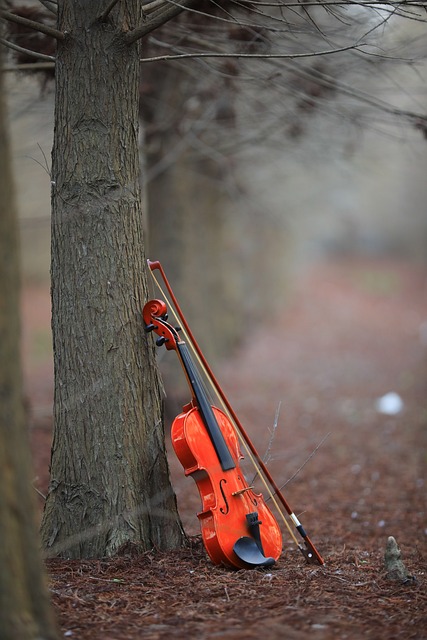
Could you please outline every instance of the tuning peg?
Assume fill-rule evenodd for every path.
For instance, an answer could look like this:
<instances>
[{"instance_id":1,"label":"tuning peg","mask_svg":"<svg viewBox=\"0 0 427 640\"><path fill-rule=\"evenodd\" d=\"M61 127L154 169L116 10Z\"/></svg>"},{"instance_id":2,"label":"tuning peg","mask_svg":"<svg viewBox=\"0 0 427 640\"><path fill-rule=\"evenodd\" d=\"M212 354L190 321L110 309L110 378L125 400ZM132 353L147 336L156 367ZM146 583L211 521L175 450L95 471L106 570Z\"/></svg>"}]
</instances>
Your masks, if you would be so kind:
<instances>
[{"instance_id":1,"label":"tuning peg","mask_svg":"<svg viewBox=\"0 0 427 640\"><path fill-rule=\"evenodd\" d=\"M148 333L154 330L157 327L153 324L147 324L149 325L145 325L145 331Z\"/></svg>"},{"instance_id":2,"label":"tuning peg","mask_svg":"<svg viewBox=\"0 0 427 640\"><path fill-rule=\"evenodd\" d=\"M163 345L164 343L168 341L168 339L162 336L158 338L157 337L156 344L159 347Z\"/></svg>"},{"instance_id":3,"label":"tuning peg","mask_svg":"<svg viewBox=\"0 0 427 640\"><path fill-rule=\"evenodd\" d=\"M164 313L161 317L164 321L167 321L168 319L168 313Z\"/></svg>"},{"instance_id":4,"label":"tuning peg","mask_svg":"<svg viewBox=\"0 0 427 640\"><path fill-rule=\"evenodd\" d=\"M176 326L175 329L178 333L180 331L183 329L179 326Z\"/></svg>"}]
</instances>

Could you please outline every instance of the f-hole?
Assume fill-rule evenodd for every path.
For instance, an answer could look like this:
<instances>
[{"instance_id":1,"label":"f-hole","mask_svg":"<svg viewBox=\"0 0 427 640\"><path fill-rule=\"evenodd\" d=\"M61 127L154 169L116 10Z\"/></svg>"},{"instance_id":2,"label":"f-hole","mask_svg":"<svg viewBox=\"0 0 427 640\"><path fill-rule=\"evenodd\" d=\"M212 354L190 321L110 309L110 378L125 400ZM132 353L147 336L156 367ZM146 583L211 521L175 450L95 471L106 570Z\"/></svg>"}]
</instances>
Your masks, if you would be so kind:
<instances>
[{"instance_id":1,"label":"f-hole","mask_svg":"<svg viewBox=\"0 0 427 640\"><path fill-rule=\"evenodd\" d=\"M227 479L221 479L219 483L220 490L224 500L225 506L225 508L223 507L220 508L220 512L224 515L227 515L229 511L229 505L222 485L227 483Z\"/></svg>"}]
</instances>

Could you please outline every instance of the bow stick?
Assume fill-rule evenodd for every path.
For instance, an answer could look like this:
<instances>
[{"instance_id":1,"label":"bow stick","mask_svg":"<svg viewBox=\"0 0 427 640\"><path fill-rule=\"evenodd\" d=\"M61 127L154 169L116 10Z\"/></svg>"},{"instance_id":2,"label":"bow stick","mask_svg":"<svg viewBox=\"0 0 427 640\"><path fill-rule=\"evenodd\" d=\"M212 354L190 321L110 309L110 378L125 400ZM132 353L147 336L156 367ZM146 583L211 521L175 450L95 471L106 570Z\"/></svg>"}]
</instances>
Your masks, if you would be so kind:
<instances>
[{"instance_id":1,"label":"bow stick","mask_svg":"<svg viewBox=\"0 0 427 640\"><path fill-rule=\"evenodd\" d=\"M161 289L152 271L157 269L160 273L184 328L190 339L200 361L206 373L214 387L242 439L254 465L261 470L260 476L264 483L270 496L282 518L294 542L309 563L323 565L324 561L282 493L280 488L276 483L268 470L238 418L213 373L190 329L160 262L147 260L148 266L157 284ZM304 545L298 542L285 517L282 510L275 499L275 495L280 502L302 538ZM264 477L274 491L272 492L265 482Z\"/></svg>"}]
</instances>

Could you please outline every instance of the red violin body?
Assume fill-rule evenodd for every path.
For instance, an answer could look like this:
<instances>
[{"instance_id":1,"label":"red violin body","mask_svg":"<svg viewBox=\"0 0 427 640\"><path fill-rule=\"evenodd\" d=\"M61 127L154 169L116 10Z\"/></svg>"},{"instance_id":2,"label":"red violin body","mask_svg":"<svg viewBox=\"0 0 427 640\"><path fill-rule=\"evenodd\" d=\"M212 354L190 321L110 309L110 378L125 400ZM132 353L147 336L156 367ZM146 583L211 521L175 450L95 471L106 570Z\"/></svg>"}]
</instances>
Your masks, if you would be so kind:
<instances>
[{"instance_id":1,"label":"red violin body","mask_svg":"<svg viewBox=\"0 0 427 640\"><path fill-rule=\"evenodd\" d=\"M171 436L175 452L185 470L185 475L192 476L197 485L202 502L202 511L198 513L204 545L209 556L214 563L239 568L246 568L272 565L280 556L282 549L282 536L276 520L264 502L262 495L254 493L247 483L238 462L242 457L234 428L227 416L217 408L213 408L213 412L235 463L235 468L223 471L214 448L206 433L205 425L197 407L190 407L176 417L172 425ZM255 514L248 519L248 514ZM257 534L261 540L256 540Z\"/></svg>"}]
</instances>

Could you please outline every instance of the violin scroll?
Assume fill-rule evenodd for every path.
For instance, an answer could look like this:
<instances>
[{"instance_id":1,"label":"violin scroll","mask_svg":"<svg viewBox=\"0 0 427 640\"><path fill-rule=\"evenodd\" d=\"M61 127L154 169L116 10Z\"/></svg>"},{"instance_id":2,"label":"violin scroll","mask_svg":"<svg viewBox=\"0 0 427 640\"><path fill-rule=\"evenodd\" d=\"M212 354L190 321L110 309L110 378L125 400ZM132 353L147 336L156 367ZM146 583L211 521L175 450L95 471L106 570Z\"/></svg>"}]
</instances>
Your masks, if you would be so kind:
<instances>
[{"instance_id":1,"label":"violin scroll","mask_svg":"<svg viewBox=\"0 0 427 640\"><path fill-rule=\"evenodd\" d=\"M156 299L154 299L147 302L143 309L143 316L146 332L154 331L159 337L156 341L157 346L165 345L167 350L176 350L179 339L178 334L179 328L172 327L167 321L168 316L167 311L167 307L164 301Z\"/></svg>"}]
</instances>

